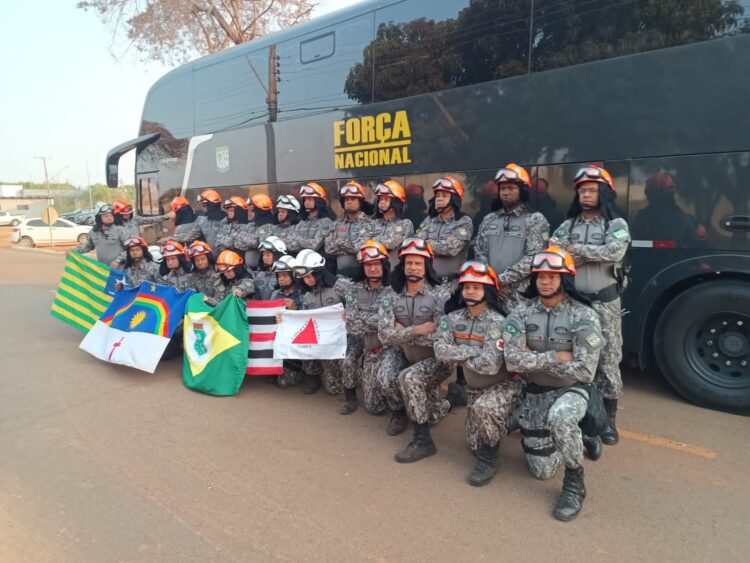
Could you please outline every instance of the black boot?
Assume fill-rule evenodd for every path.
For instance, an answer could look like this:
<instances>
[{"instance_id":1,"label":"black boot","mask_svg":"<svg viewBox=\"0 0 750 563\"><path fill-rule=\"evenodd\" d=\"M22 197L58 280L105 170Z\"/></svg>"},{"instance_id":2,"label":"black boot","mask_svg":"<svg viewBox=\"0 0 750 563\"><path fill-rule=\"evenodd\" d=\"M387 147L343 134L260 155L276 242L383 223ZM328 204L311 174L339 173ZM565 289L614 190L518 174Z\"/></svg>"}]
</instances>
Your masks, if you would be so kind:
<instances>
[{"instance_id":1,"label":"black boot","mask_svg":"<svg viewBox=\"0 0 750 563\"><path fill-rule=\"evenodd\" d=\"M602 441L600 436L590 437L584 434L583 435L583 444L589 458L594 461L600 458L602 454Z\"/></svg>"},{"instance_id":2,"label":"black boot","mask_svg":"<svg viewBox=\"0 0 750 563\"><path fill-rule=\"evenodd\" d=\"M616 399L604 399L604 405L607 413L608 421L607 427L600 435L603 443L607 445L616 445L619 441L619 434L616 427L616 416L618 400Z\"/></svg>"},{"instance_id":3,"label":"black boot","mask_svg":"<svg viewBox=\"0 0 750 563\"><path fill-rule=\"evenodd\" d=\"M344 388L344 400L340 408L340 414L347 415L352 413L357 410L358 406L357 398L356 393L356 388L352 389Z\"/></svg>"},{"instance_id":4,"label":"black boot","mask_svg":"<svg viewBox=\"0 0 750 563\"><path fill-rule=\"evenodd\" d=\"M303 389L303 394L313 394L317 392L321 388L322 384L321 378L320 374L308 374L306 383Z\"/></svg>"},{"instance_id":5,"label":"black boot","mask_svg":"<svg viewBox=\"0 0 750 563\"><path fill-rule=\"evenodd\" d=\"M408 420L406 414L404 410L400 410L392 413L392 416L386 431L389 436L394 436L398 435L402 433L406 430L408 424Z\"/></svg>"},{"instance_id":6,"label":"black boot","mask_svg":"<svg viewBox=\"0 0 750 563\"><path fill-rule=\"evenodd\" d=\"M467 482L471 485L476 487L483 486L490 482L492 478L498 470L498 456L499 444L493 447L482 445L479 449L474 452L477 458L476 464L474 468L467 478Z\"/></svg>"},{"instance_id":7,"label":"black boot","mask_svg":"<svg viewBox=\"0 0 750 563\"><path fill-rule=\"evenodd\" d=\"M445 398L449 401L452 409L459 406L465 406L467 403L467 395L465 385L463 386L457 383L450 383L448 386L448 391Z\"/></svg>"},{"instance_id":8,"label":"black boot","mask_svg":"<svg viewBox=\"0 0 750 563\"><path fill-rule=\"evenodd\" d=\"M434 455L437 451L430 434L429 427L429 423L415 424L414 438L406 447L395 455L395 460L400 463L408 463L415 462L427 457Z\"/></svg>"},{"instance_id":9,"label":"black boot","mask_svg":"<svg viewBox=\"0 0 750 563\"><path fill-rule=\"evenodd\" d=\"M558 520L567 521L571 520L576 517L581 510L586 494L584 482L584 470L582 465L577 468L573 469L566 467L562 492L557 502L552 515Z\"/></svg>"}]
</instances>

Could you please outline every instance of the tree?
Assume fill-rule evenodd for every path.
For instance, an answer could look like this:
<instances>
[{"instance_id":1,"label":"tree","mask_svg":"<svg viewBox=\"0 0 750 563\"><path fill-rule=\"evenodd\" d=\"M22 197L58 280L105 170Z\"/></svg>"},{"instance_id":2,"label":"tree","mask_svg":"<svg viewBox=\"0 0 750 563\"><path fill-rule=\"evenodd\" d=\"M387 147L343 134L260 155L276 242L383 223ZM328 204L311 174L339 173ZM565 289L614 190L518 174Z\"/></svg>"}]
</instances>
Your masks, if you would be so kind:
<instances>
[{"instance_id":1,"label":"tree","mask_svg":"<svg viewBox=\"0 0 750 563\"><path fill-rule=\"evenodd\" d=\"M145 58L168 63L185 61L195 56L208 54L261 37L269 32L284 28L308 19L312 10L318 4L313 0L153 0L146 2L139 0L83 0L78 2L77 7L85 10L91 9L96 11L103 22L111 28L114 36L124 30L129 40Z\"/></svg>"}]
</instances>

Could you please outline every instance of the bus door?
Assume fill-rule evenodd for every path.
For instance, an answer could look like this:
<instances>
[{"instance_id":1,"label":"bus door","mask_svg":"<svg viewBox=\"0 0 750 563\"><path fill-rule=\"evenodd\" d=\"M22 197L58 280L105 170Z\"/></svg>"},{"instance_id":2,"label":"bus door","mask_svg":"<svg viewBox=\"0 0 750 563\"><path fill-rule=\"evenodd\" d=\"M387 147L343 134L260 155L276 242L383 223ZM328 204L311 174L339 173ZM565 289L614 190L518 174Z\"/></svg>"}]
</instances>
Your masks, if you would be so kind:
<instances>
[{"instance_id":1,"label":"bus door","mask_svg":"<svg viewBox=\"0 0 750 563\"><path fill-rule=\"evenodd\" d=\"M138 173L136 179L137 200L138 206L137 211L139 215L146 216L165 214L169 210L161 210L159 202L158 172L150 172L148 173ZM152 243L161 238L168 232L163 223L141 225L141 235L147 242Z\"/></svg>"}]
</instances>

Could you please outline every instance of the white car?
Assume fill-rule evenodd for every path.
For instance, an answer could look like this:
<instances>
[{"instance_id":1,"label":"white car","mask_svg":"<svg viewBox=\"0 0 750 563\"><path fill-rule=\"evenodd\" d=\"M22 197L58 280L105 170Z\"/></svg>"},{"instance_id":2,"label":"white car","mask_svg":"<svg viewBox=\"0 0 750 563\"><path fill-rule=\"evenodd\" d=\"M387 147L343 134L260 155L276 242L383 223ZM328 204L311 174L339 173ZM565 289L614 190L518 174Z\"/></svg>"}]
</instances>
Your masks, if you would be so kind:
<instances>
[{"instance_id":1,"label":"white car","mask_svg":"<svg viewBox=\"0 0 750 563\"><path fill-rule=\"evenodd\" d=\"M15 226L25 219L25 215L20 214L8 211L0 211L0 225L6 226L10 225Z\"/></svg>"},{"instance_id":2,"label":"white car","mask_svg":"<svg viewBox=\"0 0 750 563\"><path fill-rule=\"evenodd\" d=\"M93 227L82 225L78 225L66 219L58 218L53 225L50 234L50 226L46 224L39 218L24 219L12 229L11 241L23 247L50 246L52 242L57 245L65 245L80 244L86 239L86 235Z\"/></svg>"}]
</instances>

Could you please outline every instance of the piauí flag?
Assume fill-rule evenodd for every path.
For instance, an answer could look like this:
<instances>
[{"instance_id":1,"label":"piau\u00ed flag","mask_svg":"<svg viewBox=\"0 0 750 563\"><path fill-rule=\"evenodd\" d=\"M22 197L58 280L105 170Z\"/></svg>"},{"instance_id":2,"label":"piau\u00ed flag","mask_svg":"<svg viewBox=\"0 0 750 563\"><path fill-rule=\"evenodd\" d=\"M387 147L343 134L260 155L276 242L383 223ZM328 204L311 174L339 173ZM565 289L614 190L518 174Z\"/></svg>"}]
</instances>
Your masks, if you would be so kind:
<instances>
[{"instance_id":1,"label":"piau\u00ed flag","mask_svg":"<svg viewBox=\"0 0 750 563\"><path fill-rule=\"evenodd\" d=\"M111 303L80 344L80 348L107 362L129 366L134 368L153 373L167 345L184 315L186 303L195 292L191 290L180 292L173 288L147 282L142 284L137 288L126 288L116 293Z\"/></svg>"},{"instance_id":2,"label":"piau\u00ed flag","mask_svg":"<svg viewBox=\"0 0 750 563\"><path fill-rule=\"evenodd\" d=\"M316 359L341 359L345 357L347 334L342 314L344 307L340 304L311 310L282 310L281 315L281 322L278 326L273 346L274 358L311 360Z\"/></svg>"},{"instance_id":3,"label":"piau\u00ed flag","mask_svg":"<svg viewBox=\"0 0 750 563\"><path fill-rule=\"evenodd\" d=\"M117 281L127 282L127 275L123 272L109 267L93 259L72 251L66 260L63 274L51 307L51 315L84 332L88 332L104 312L113 299L115 294L114 286Z\"/></svg>"},{"instance_id":4,"label":"piau\u00ed flag","mask_svg":"<svg viewBox=\"0 0 750 563\"><path fill-rule=\"evenodd\" d=\"M203 294L195 294L188 301L184 321L183 336L184 351L183 380L185 387L208 394L223 396L237 394L244 379L247 360L247 346L249 330L244 300L232 295L223 300L215 309L203 302Z\"/></svg>"}]
</instances>

